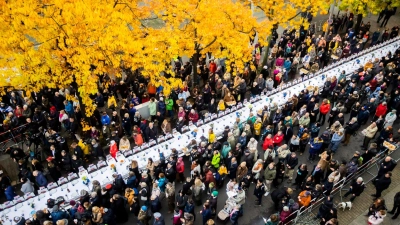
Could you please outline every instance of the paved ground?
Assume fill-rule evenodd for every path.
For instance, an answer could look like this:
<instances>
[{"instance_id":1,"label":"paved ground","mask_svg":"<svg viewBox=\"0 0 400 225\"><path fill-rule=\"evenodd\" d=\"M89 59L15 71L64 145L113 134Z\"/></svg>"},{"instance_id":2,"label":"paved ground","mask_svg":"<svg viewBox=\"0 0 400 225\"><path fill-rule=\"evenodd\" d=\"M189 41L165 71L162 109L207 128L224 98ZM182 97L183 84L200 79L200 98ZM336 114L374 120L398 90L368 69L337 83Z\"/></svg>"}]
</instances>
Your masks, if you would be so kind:
<instances>
[{"instance_id":1,"label":"paved ground","mask_svg":"<svg viewBox=\"0 0 400 225\"><path fill-rule=\"evenodd\" d=\"M255 198L253 194L254 186L252 184L246 196L246 202L244 208L244 216L239 219L239 225L260 225L264 224L262 217L268 218L274 211L272 202L270 196L266 197L263 197L263 206L259 207L254 206ZM368 195L372 193L373 186L371 184L362 196L355 200L355 205L353 211L341 213L339 218L340 224L349 224L352 220L360 215L365 214L364 212L372 201L372 197ZM362 136L352 137L352 139L347 147L341 146L334 158L340 161L349 159L356 150L360 150L360 145L362 142ZM222 209L227 198L224 188L219 189L218 205L217 212L218 212ZM375 15L364 19L365 22L371 21L371 33L378 29L378 26L376 22L377 18ZM168 225L172 224L172 215L167 215L167 206L165 202L163 202L163 206L162 213L166 220L166 224ZM313 214L309 214L309 218L298 222L297 224L319 224L318 221L312 220ZM313 164L307 161L307 154L305 154L299 158L299 163L307 163L308 168L313 168ZM390 28L396 24L400 16L399 13L392 17L387 26ZM390 190L395 187L400 183L400 173L397 173L393 178L393 185L391 185ZM196 207L195 211L197 212L195 224L197 225L201 224L201 217L199 214L200 208ZM327 16L317 16L312 22L318 22L327 18ZM131 216L129 221L125 224L132 224L132 222L136 222L135 216ZM180 189L182 185L178 184L176 190ZM279 186L282 187L288 184L285 182ZM335 200L336 205L340 200L339 198ZM394 221L398 223L389 223L392 224L400 224L400 221ZM217 224L223 224L223 223L217 220ZM394 130L397 130L398 126L397 123ZM391 207L390 202L389 202L387 207ZM358 223L361 224L366 224L364 216L364 223ZM348 120L348 114L346 117L346 123ZM297 193L292 195L295 197ZM392 222L387 219L386 221Z\"/></svg>"},{"instance_id":2,"label":"paved ground","mask_svg":"<svg viewBox=\"0 0 400 225\"><path fill-rule=\"evenodd\" d=\"M360 198L355 200L355 208L350 211L341 212L339 211L338 215L340 219L341 224L358 225L362 225L366 224L367 217L365 216L368 211L367 209L372 202L372 198L369 194L374 194L374 188L372 184L369 184ZM392 210L393 204L393 199L396 193L400 191L400 168L398 165L393 172L392 181L390 188L383 193L383 198L385 199L386 205L389 211ZM400 218L394 219L396 220L390 219L394 216L388 213L382 225L392 225L396 224L396 225L400 224Z\"/></svg>"}]
</instances>

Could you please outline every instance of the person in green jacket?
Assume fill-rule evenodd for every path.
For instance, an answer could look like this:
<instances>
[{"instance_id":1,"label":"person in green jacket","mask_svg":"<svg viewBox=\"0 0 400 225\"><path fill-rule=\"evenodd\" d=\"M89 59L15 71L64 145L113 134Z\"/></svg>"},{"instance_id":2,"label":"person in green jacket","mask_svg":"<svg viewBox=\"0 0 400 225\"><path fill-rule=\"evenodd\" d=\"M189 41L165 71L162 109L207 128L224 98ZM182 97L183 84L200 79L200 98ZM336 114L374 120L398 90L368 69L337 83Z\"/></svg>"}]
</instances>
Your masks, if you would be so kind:
<instances>
[{"instance_id":1,"label":"person in green jacket","mask_svg":"<svg viewBox=\"0 0 400 225\"><path fill-rule=\"evenodd\" d=\"M173 108L174 102L173 104L173 99L172 99L168 96L166 96L165 105L166 103L166 108L168 115L168 116L172 118L173 116Z\"/></svg>"},{"instance_id":2,"label":"person in green jacket","mask_svg":"<svg viewBox=\"0 0 400 225\"><path fill-rule=\"evenodd\" d=\"M257 117L252 114L254 113L250 113L249 117L248 117L247 121L251 121L251 124L254 124L257 118Z\"/></svg>"},{"instance_id":3,"label":"person in green jacket","mask_svg":"<svg viewBox=\"0 0 400 225\"><path fill-rule=\"evenodd\" d=\"M227 158L228 154L231 149L231 147L229 143L228 142L224 142L221 152L222 158L225 159Z\"/></svg>"},{"instance_id":4,"label":"person in green jacket","mask_svg":"<svg viewBox=\"0 0 400 225\"><path fill-rule=\"evenodd\" d=\"M211 164L212 164L212 166L216 169L218 169L220 165L221 157L221 156L218 150L215 150L214 153Z\"/></svg>"},{"instance_id":5,"label":"person in green jacket","mask_svg":"<svg viewBox=\"0 0 400 225\"><path fill-rule=\"evenodd\" d=\"M157 105L156 101L154 97L153 96L150 100L149 104L148 108L149 106L149 113L151 117L151 121L154 121L157 111Z\"/></svg>"}]
</instances>

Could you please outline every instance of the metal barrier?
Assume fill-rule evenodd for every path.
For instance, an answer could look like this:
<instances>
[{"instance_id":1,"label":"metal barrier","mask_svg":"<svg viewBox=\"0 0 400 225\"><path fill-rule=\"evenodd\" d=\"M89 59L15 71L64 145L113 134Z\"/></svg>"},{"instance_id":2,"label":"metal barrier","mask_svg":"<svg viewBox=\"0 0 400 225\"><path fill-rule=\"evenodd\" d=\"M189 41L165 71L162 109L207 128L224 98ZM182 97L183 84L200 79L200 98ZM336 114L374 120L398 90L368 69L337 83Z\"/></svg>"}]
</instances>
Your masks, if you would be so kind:
<instances>
[{"instance_id":1,"label":"metal barrier","mask_svg":"<svg viewBox=\"0 0 400 225\"><path fill-rule=\"evenodd\" d=\"M2 138L7 140L0 142L0 152L3 152L9 147L17 146L23 143L24 142L23 133L26 131L28 123L23 125L19 126L11 129L2 133L0 133L0 140L2 136L3 137L5 138Z\"/></svg>"},{"instance_id":2,"label":"metal barrier","mask_svg":"<svg viewBox=\"0 0 400 225\"><path fill-rule=\"evenodd\" d=\"M360 176L365 173L369 173L372 177L372 178L366 181L364 179L364 183L367 184L373 180L378 174L373 174L368 170L372 167L376 166L379 171L380 164L388 154L386 154L387 150L381 152L373 158L366 163L361 166L355 173L350 174L339 181L335 184L331 192L331 196L339 193L342 203L342 190L349 190L343 188L348 184L354 179ZM323 196L315 201L315 199L312 200L310 206L303 210L303 207L297 210L290 214L289 218L294 215L296 215L296 217L285 223L279 223L285 225L292 224L296 224L299 219L306 213L312 213L312 211L320 206L324 201L326 196L325 195L326 191L324 191ZM396 162L400 160L400 156L399 159L395 160ZM395 151L399 151L398 147Z\"/></svg>"}]
</instances>

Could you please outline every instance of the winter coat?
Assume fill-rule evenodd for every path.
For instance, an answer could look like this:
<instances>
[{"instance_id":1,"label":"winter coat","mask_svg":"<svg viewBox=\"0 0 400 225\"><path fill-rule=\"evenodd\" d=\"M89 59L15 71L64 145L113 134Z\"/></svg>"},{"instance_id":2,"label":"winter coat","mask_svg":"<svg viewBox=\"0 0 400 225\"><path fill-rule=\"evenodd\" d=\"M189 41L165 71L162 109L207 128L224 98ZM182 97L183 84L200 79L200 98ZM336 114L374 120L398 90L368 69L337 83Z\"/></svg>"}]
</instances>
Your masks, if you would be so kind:
<instances>
[{"instance_id":1,"label":"winter coat","mask_svg":"<svg viewBox=\"0 0 400 225\"><path fill-rule=\"evenodd\" d=\"M220 165L221 157L219 152L217 152L217 153L213 155L211 164L212 164L214 168L218 169Z\"/></svg>"},{"instance_id":2,"label":"winter coat","mask_svg":"<svg viewBox=\"0 0 400 225\"><path fill-rule=\"evenodd\" d=\"M376 107L376 111L375 116L377 117L384 116L386 114L387 110L387 106L382 104L383 103L379 104L377 108Z\"/></svg>"},{"instance_id":3,"label":"winter coat","mask_svg":"<svg viewBox=\"0 0 400 225\"><path fill-rule=\"evenodd\" d=\"M314 138L316 139L311 139L310 142L310 146L309 153L312 154L317 154L321 148L323 144L323 143L322 139L320 142L318 138Z\"/></svg>"},{"instance_id":4,"label":"winter coat","mask_svg":"<svg viewBox=\"0 0 400 225\"><path fill-rule=\"evenodd\" d=\"M320 107L320 113L324 115L328 114L328 113L330 110L330 104L328 100L328 103L322 103Z\"/></svg>"},{"instance_id":5,"label":"winter coat","mask_svg":"<svg viewBox=\"0 0 400 225\"><path fill-rule=\"evenodd\" d=\"M370 126L368 126L365 130L364 128L363 133L365 133L365 136L369 138L373 138L378 130L378 127L377 126L373 127L372 126L371 124Z\"/></svg>"},{"instance_id":6,"label":"winter coat","mask_svg":"<svg viewBox=\"0 0 400 225\"><path fill-rule=\"evenodd\" d=\"M14 190L14 189L11 185L7 187L4 193L5 193L5 194L7 201L13 201L15 196L17 196L17 195Z\"/></svg>"},{"instance_id":7,"label":"winter coat","mask_svg":"<svg viewBox=\"0 0 400 225\"><path fill-rule=\"evenodd\" d=\"M276 167L274 166L275 167L271 169L267 166L265 170L264 171L264 179L269 180L274 180L276 176Z\"/></svg>"},{"instance_id":8,"label":"winter coat","mask_svg":"<svg viewBox=\"0 0 400 225\"><path fill-rule=\"evenodd\" d=\"M40 172L39 171L36 177L36 183L37 183L39 187L46 187L48 183L48 182L44 175Z\"/></svg>"}]
</instances>

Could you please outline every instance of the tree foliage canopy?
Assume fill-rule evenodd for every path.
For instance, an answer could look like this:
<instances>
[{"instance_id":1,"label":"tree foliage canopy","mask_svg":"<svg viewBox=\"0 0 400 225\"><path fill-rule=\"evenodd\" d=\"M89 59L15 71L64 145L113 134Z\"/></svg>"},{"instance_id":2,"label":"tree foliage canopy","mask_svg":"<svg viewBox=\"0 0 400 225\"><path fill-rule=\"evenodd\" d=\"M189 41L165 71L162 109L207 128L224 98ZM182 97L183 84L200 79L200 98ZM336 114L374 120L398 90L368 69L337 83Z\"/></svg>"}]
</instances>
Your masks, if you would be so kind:
<instances>
[{"instance_id":1,"label":"tree foliage canopy","mask_svg":"<svg viewBox=\"0 0 400 225\"><path fill-rule=\"evenodd\" d=\"M143 75L150 78L151 82L158 85L163 84L165 93L180 85L180 79L171 78L167 79L163 76L163 72L174 75L171 66L171 60L177 56L196 57L210 52L217 58L226 58L228 67L234 60L239 73L244 67L245 63L251 61L253 47L249 45L249 40L257 31L261 45L270 34L273 24L300 25L304 20L294 19L300 11L308 11L312 13L325 12L329 5L326 1L296 0L285 1L253 0L254 4L265 12L266 18L259 22L253 15L248 1L217 0L188 0L184 1L172 0L87 0L83 1L63 0L0 0L0 42L4 44L0 45L0 91L4 92L9 87L25 90L28 95L32 91L39 91L45 87L52 88L61 88L76 82L79 94L86 109L86 115L91 115L95 107L89 97L98 91L99 76L106 74L115 77L121 77L121 68L141 69ZM150 26L153 21L157 22L159 26Z\"/></svg>"}]
</instances>

